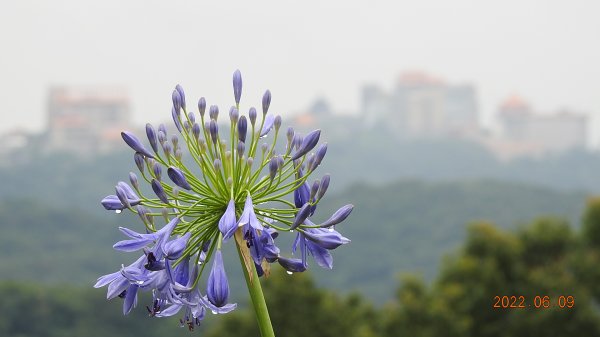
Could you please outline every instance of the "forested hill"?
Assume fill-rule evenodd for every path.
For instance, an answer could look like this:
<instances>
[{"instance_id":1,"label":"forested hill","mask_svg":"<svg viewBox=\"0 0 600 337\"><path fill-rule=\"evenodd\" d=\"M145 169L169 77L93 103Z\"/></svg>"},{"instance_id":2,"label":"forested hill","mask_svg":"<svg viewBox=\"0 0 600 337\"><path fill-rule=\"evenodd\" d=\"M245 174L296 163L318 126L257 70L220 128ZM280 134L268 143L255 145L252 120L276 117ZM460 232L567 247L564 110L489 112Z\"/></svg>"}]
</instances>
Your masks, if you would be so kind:
<instances>
[{"instance_id":1,"label":"forested hill","mask_svg":"<svg viewBox=\"0 0 600 337\"><path fill-rule=\"evenodd\" d=\"M380 302L392 295L398 272L422 272L429 280L436 272L438 263L442 255L460 244L465 237L465 224L477 220L488 220L506 228L527 222L540 215L554 215L577 222L585 203L586 196L581 193L558 192L545 188L485 181L456 183L429 183L407 181L379 186L353 185L342 193L327 195L315 213L315 220L325 219L339 207L352 202L356 207L350 218L337 228L353 242L334 251L334 271L321 271L311 267L319 283L343 291L354 289ZM105 213L101 215L88 213L75 207L48 207L39 200L27 199L5 199L0 202L0 250L3 257L0 261L0 279L27 280L36 282L90 285L99 275L114 271L123 263L128 263L135 257L113 252L111 247L121 236L116 228L121 224L140 229L137 218L124 214ZM281 242L282 253L290 254L290 248L287 243ZM238 272L232 266L231 273Z\"/></svg>"}]
</instances>

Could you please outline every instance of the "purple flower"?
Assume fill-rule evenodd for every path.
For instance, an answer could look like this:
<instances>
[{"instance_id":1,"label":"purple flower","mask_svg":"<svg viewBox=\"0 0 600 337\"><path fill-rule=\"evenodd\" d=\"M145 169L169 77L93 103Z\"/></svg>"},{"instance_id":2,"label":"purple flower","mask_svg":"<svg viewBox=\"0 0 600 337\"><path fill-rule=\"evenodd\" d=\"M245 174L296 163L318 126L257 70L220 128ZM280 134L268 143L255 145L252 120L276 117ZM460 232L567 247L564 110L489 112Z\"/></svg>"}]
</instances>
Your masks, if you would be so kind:
<instances>
[{"instance_id":1,"label":"purple flower","mask_svg":"<svg viewBox=\"0 0 600 337\"><path fill-rule=\"evenodd\" d=\"M151 153L145 148L137 137L131 133L127 131L122 131L121 135L123 139L126 143L128 145L134 150L150 158L154 158L153 154Z\"/></svg>"},{"instance_id":2,"label":"purple flower","mask_svg":"<svg viewBox=\"0 0 600 337\"><path fill-rule=\"evenodd\" d=\"M223 235L223 242L226 242L235 232L238 227L235 214L235 203L233 199L229 201L229 202L225 212L220 219L219 224L219 229Z\"/></svg>"},{"instance_id":3,"label":"purple flower","mask_svg":"<svg viewBox=\"0 0 600 337\"><path fill-rule=\"evenodd\" d=\"M263 230L263 227L257 218L255 214L252 199L250 194L248 194L246 199L244 208L242 213L238 221L238 226L242 227L243 226L249 226L255 229L259 230Z\"/></svg>"},{"instance_id":4,"label":"purple flower","mask_svg":"<svg viewBox=\"0 0 600 337\"><path fill-rule=\"evenodd\" d=\"M208 299L211 303L217 307L221 307L227 304L227 300L229 295L229 286L223 263L222 255L221 250L217 250L215 253L213 265L208 279L207 286L207 295Z\"/></svg>"}]
</instances>

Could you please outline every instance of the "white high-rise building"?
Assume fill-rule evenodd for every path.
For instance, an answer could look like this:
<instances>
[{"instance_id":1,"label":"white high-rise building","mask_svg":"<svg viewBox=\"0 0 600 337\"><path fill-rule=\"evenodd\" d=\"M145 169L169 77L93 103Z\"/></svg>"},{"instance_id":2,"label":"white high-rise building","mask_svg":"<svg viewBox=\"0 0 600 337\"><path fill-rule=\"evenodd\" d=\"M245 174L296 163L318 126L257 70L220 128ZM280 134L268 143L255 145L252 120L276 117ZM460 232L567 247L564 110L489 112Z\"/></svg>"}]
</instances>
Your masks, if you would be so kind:
<instances>
[{"instance_id":1,"label":"white high-rise building","mask_svg":"<svg viewBox=\"0 0 600 337\"><path fill-rule=\"evenodd\" d=\"M375 86L368 86L363 89L362 98L362 110L369 125L377 124L390 128L401 138L433 138L453 136L458 137L471 137L479 132L478 114L475 89L470 85L449 85L438 79L419 72L409 72L402 75L394 89L389 94Z\"/></svg>"}]
</instances>

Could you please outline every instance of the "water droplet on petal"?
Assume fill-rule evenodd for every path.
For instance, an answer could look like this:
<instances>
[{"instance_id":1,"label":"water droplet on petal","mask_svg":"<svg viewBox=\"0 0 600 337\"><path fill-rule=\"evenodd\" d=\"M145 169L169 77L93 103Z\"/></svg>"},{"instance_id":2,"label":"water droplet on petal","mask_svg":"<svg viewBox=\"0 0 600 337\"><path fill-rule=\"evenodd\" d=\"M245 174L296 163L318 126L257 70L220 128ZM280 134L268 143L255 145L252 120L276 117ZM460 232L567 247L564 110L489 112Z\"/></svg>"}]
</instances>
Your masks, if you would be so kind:
<instances>
[{"instance_id":1,"label":"water droplet on petal","mask_svg":"<svg viewBox=\"0 0 600 337\"><path fill-rule=\"evenodd\" d=\"M136 281L136 283L139 285L141 285L145 282L141 281Z\"/></svg>"},{"instance_id":2,"label":"water droplet on petal","mask_svg":"<svg viewBox=\"0 0 600 337\"><path fill-rule=\"evenodd\" d=\"M119 214L123 211L118 209L116 210L115 211L116 214Z\"/></svg>"},{"instance_id":3,"label":"water droplet on petal","mask_svg":"<svg viewBox=\"0 0 600 337\"><path fill-rule=\"evenodd\" d=\"M293 233L295 231L293 230L289 230L289 232Z\"/></svg>"},{"instance_id":4,"label":"water droplet on petal","mask_svg":"<svg viewBox=\"0 0 600 337\"><path fill-rule=\"evenodd\" d=\"M217 311L213 310L212 309L212 314L217 314Z\"/></svg>"},{"instance_id":5,"label":"water droplet on petal","mask_svg":"<svg viewBox=\"0 0 600 337\"><path fill-rule=\"evenodd\" d=\"M294 273L290 271L285 271L287 272L287 274L291 275Z\"/></svg>"},{"instance_id":6,"label":"water droplet on petal","mask_svg":"<svg viewBox=\"0 0 600 337\"><path fill-rule=\"evenodd\" d=\"M334 231L334 227L332 226L330 227L329 228L329 232L333 232Z\"/></svg>"}]
</instances>

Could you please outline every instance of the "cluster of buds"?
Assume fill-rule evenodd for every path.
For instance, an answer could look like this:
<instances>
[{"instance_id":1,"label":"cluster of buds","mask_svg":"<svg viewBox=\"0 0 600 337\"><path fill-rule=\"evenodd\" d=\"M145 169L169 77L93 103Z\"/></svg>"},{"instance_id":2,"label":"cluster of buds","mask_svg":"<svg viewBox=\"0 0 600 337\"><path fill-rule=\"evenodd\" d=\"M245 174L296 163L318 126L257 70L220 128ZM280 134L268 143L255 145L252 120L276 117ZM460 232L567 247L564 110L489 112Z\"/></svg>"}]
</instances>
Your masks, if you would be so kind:
<instances>
[{"instance_id":1,"label":"cluster of buds","mask_svg":"<svg viewBox=\"0 0 600 337\"><path fill-rule=\"evenodd\" d=\"M154 195L143 195L137 174L130 172L130 183L120 182L115 186L115 194L107 196L101 202L105 209L117 212L128 210L138 215L145 227L142 233L120 226L120 231L129 238L114 244L115 250L128 252L141 251L141 256L129 266L122 266L119 271L100 277L94 287L108 286L107 298L124 297L123 312L127 315L136 304L138 290L152 290L153 302L147 308L150 315L158 317L172 316L184 310L181 324L193 329L209 310L215 313L227 313L237 306L228 302L229 288L221 251L229 241L235 241L247 269L256 268L258 277L269 273L270 264L277 263L290 273L306 271L309 253L318 265L325 268L332 268L331 250L350 241L333 228L347 218L353 209L352 205L343 206L322 223L311 219L330 182L329 174L309 183L309 177L321 163L327 151L327 143L319 145L320 129L303 136L288 127L286 147L276 145L283 119L268 113L272 94L267 90L262 97L262 118L253 106L246 117L239 112L243 78L238 70L233 75L235 105L229 109L229 134L222 132L219 122L219 108L215 105L208 107L204 98L199 98L197 114L189 111L183 89L178 84L172 94L172 117L178 134L170 136L162 123L157 130L150 124L145 125L149 149L131 132L122 132L122 139L135 151L134 160L142 179L150 185ZM296 237L290 254L282 254L275 241L280 232L294 232ZM213 260L205 288L200 286L204 270ZM184 158L182 146L186 147L190 158ZM271 143L260 143L272 135Z\"/></svg>"}]
</instances>

